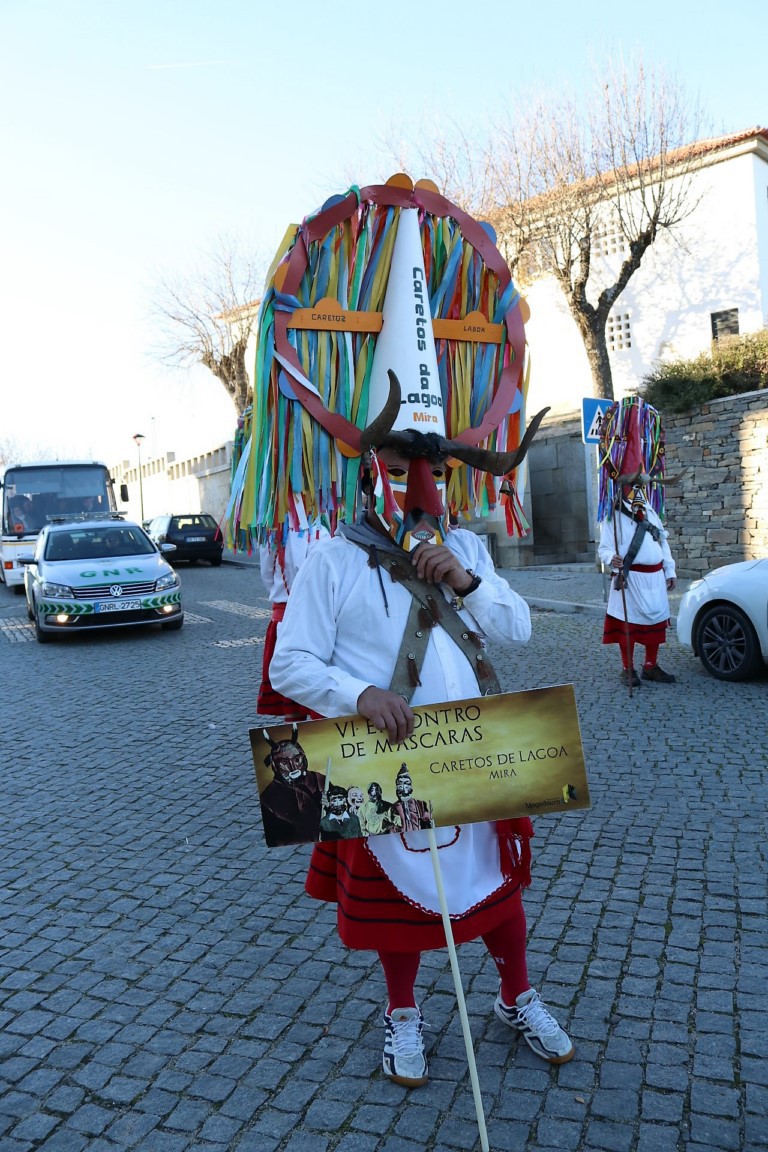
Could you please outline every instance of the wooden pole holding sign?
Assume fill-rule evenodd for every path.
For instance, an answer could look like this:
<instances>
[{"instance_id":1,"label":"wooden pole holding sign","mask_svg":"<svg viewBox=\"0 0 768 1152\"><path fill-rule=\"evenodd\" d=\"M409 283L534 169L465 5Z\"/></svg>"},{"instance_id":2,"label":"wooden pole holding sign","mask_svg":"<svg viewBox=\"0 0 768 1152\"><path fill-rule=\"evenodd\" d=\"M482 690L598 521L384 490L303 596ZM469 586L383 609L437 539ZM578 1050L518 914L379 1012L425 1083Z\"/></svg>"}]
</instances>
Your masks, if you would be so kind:
<instances>
[{"instance_id":1,"label":"wooden pole holding sign","mask_svg":"<svg viewBox=\"0 0 768 1152\"><path fill-rule=\"evenodd\" d=\"M625 628L625 637L627 657L630 663L627 673L628 694L631 700L633 691L632 683L634 671L634 659L631 655L630 626L627 608L625 586L623 573L621 569L613 577L614 581L620 581L620 587ZM617 518L620 513L620 508L613 507L613 520L615 555L619 555L619 548Z\"/></svg>"},{"instance_id":2,"label":"wooden pole holding sign","mask_svg":"<svg viewBox=\"0 0 768 1152\"><path fill-rule=\"evenodd\" d=\"M475 1058L458 961L442 878L438 849L433 825L427 829L428 842L434 871L441 913L457 1000L479 1130L481 1152L489 1152L489 1145Z\"/></svg>"}]
</instances>

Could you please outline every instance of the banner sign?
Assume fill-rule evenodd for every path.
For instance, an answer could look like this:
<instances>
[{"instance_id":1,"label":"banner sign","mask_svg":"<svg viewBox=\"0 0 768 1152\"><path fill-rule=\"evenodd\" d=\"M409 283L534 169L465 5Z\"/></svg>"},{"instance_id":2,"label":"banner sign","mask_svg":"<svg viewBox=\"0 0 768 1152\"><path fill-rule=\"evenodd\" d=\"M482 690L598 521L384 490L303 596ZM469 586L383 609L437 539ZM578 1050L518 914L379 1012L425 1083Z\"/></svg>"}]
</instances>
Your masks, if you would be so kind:
<instances>
[{"instance_id":1,"label":"banner sign","mask_svg":"<svg viewBox=\"0 0 768 1152\"><path fill-rule=\"evenodd\" d=\"M404 743L393 743L361 715L250 729L250 737L266 840L269 847L408 831L433 824L438 827L591 807L573 686L560 686L416 707L414 732Z\"/></svg>"}]
</instances>

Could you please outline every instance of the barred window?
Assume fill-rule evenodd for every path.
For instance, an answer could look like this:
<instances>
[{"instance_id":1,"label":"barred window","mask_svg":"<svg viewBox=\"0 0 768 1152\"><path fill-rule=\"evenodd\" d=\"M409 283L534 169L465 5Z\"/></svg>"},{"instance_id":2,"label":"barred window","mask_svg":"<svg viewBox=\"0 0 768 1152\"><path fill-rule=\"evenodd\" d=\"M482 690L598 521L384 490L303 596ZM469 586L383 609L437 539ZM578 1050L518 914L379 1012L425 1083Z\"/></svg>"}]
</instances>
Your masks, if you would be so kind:
<instances>
[{"instance_id":1,"label":"barred window","mask_svg":"<svg viewBox=\"0 0 768 1152\"><path fill-rule=\"evenodd\" d=\"M609 351L619 351L631 348L631 330L629 313L610 313L607 320L606 333Z\"/></svg>"},{"instance_id":2,"label":"barred window","mask_svg":"<svg viewBox=\"0 0 768 1152\"><path fill-rule=\"evenodd\" d=\"M618 254L623 254L627 248L626 239L623 233L618 227L610 225L595 228L593 235L593 250L595 255L599 257L605 257Z\"/></svg>"},{"instance_id":3,"label":"barred window","mask_svg":"<svg viewBox=\"0 0 768 1152\"><path fill-rule=\"evenodd\" d=\"M729 309L723 311L711 313L711 320L712 338L716 343L720 338L739 334L739 318L738 309Z\"/></svg>"}]
</instances>

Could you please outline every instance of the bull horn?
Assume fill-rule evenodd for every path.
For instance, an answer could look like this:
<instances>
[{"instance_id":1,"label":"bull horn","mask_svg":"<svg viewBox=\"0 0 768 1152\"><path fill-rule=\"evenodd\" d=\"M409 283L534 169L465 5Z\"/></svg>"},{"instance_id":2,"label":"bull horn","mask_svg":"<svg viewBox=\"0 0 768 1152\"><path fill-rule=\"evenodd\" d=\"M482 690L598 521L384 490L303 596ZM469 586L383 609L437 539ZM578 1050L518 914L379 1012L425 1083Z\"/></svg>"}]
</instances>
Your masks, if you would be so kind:
<instances>
[{"instance_id":1,"label":"bull horn","mask_svg":"<svg viewBox=\"0 0 768 1152\"><path fill-rule=\"evenodd\" d=\"M626 485L640 483L649 483L652 479L648 474L639 469L634 472L627 474L619 474L616 478L616 483Z\"/></svg>"},{"instance_id":2,"label":"bull horn","mask_svg":"<svg viewBox=\"0 0 768 1152\"><path fill-rule=\"evenodd\" d=\"M673 476L669 477L665 477L664 482L666 486L676 486L690 470L690 466L686 465L682 470Z\"/></svg>"},{"instance_id":3,"label":"bull horn","mask_svg":"<svg viewBox=\"0 0 768 1152\"><path fill-rule=\"evenodd\" d=\"M507 475L521 464L540 425L550 407L545 407L534 416L527 428L523 439L515 452L502 453L464 444L454 441L446 441L451 455L475 468L497 476Z\"/></svg>"},{"instance_id":4,"label":"bull horn","mask_svg":"<svg viewBox=\"0 0 768 1152\"><path fill-rule=\"evenodd\" d=\"M380 414L360 432L360 445L364 451L377 446L388 438L400 410L401 400L401 390L399 381L393 370L389 369L388 373L390 385L388 398Z\"/></svg>"},{"instance_id":5,"label":"bull horn","mask_svg":"<svg viewBox=\"0 0 768 1152\"><path fill-rule=\"evenodd\" d=\"M273 740L269 734L268 729L264 728L262 731L263 737L269 744L273 750L278 749L278 744Z\"/></svg>"}]
</instances>

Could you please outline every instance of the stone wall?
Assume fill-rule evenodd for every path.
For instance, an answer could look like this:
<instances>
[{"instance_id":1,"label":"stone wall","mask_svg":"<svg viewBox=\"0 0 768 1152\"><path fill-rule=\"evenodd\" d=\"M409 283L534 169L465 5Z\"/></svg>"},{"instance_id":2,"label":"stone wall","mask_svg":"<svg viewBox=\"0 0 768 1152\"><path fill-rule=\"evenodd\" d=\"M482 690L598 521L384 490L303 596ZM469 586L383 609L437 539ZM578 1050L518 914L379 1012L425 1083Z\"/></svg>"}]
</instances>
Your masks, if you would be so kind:
<instances>
[{"instance_id":1,"label":"stone wall","mask_svg":"<svg viewBox=\"0 0 768 1152\"><path fill-rule=\"evenodd\" d=\"M559 426L549 427L543 436L534 440L528 459L534 555L538 563L581 560L589 556L591 535L587 496L585 447L582 442L580 422L564 422ZM586 450L589 461L594 463L594 447Z\"/></svg>"},{"instance_id":2,"label":"stone wall","mask_svg":"<svg viewBox=\"0 0 768 1152\"><path fill-rule=\"evenodd\" d=\"M691 412L665 417L667 448L667 475L673 478L686 468L678 485L667 484L667 525L680 576L694 579L714 567L768 555L768 391L763 390L711 402Z\"/></svg>"},{"instance_id":3,"label":"stone wall","mask_svg":"<svg viewBox=\"0 0 768 1152\"><path fill-rule=\"evenodd\" d=\"M502 522L496 524L496 551L500 566L516 568L540 565L593 562L595 554L592 505L595 497L587 488L587 470L596 468L595 448L582 443L580 418L568 416L551 418L541 427L529 450L527 457L528 480L523 507L533 530L522 540L510 539ZM471 526L478 532L481 521L474 521Z\"/></svg>"}]
</instances>

